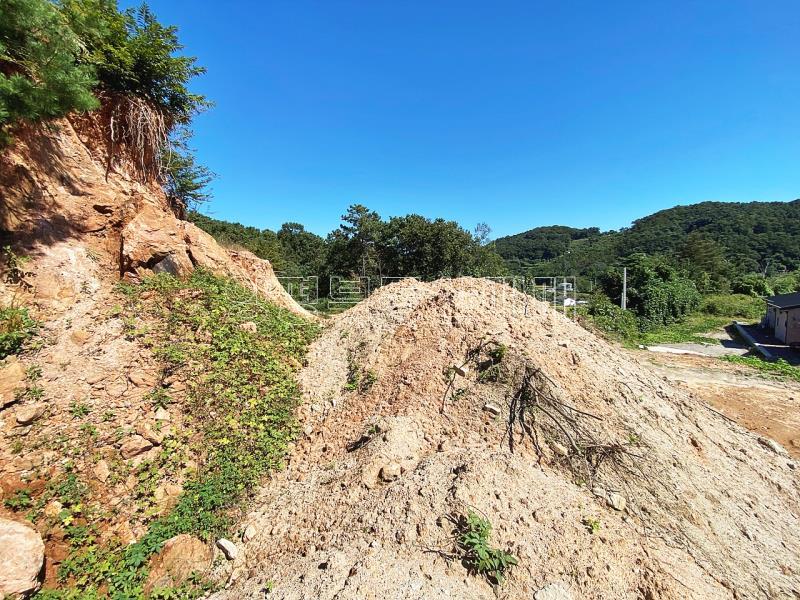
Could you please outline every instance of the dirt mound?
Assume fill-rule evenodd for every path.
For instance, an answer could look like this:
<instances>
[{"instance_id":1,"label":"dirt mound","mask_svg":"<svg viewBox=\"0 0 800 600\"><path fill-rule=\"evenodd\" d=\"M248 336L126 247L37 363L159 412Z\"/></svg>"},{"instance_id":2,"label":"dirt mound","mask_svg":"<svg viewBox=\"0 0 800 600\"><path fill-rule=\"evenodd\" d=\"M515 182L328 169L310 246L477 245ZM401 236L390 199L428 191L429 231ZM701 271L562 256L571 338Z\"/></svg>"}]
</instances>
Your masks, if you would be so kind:
<instances>
[{"instance_id":1,"label":"dirt mound","mask_svg":"<svg viewBox=\"0 0 800 600\"><path fill-rule=\"evenodd\" d=\"M225 567L230 586L216 598L264 597L291 598L529 598L559 589L574 598L791 598L800 595L800 535L800 489L796 465L779 445L748 432L545 305L512 290L482 280L464 279L426 284L410 280L391 285L336 319L313 346L301 377L306 401L301 416L304 434L286 471L267 484L246 523L246 540L236 561ZM516 555L520 561L500 588L468 572L457 558L451 519L471 510L484 515L494 524L491 543Z\"/></svg>"}]
</instances>

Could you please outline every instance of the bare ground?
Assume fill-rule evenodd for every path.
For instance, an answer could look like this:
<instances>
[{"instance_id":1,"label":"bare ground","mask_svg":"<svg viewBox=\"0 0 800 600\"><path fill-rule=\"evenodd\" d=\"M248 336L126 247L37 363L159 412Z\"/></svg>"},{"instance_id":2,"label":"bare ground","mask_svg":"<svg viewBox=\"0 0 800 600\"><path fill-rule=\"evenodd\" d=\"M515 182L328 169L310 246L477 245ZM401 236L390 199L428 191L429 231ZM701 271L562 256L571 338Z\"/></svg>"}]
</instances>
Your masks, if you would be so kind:
<instances>
[{"instance_id":1,"label":"bare ground","mask_svg":"<svg viewBox=\"0 0 800 600\"><path fill-rule=\"evenodd\" d=\"M287 470L266 485L243 526L246 540L237 559L219 570L229 584L216 598L285 598L529 598L546 585L559 585L578 598L792 598L800 594L799 484L796 463L780 448L721 415L688 390L534 300L482 280L463 279L429 284L407 281L389 286L335 319L312 348L301 378L306 400L301 416L305 430ZM485 514L495 526L492 543L519 556L519 564L501 587L467 571L458 559L449 518L470 510ZM505 348L498 372L491 371L497 348Z\"/></svg>"},{"instance_id":2,"label":"bare ground","mask_svg":"<svg viewBox=\"0 0 800 600\"><path fill-rule=\"evenodd\" d=\"M776 440L796 459L800 459L800 383L768 377L756 370L711 358L693 355L657 354L638 352L634 354L648 364L654 371L679 386L686 388L702 400L750 430Z\"/></svg>"}]
</instances>

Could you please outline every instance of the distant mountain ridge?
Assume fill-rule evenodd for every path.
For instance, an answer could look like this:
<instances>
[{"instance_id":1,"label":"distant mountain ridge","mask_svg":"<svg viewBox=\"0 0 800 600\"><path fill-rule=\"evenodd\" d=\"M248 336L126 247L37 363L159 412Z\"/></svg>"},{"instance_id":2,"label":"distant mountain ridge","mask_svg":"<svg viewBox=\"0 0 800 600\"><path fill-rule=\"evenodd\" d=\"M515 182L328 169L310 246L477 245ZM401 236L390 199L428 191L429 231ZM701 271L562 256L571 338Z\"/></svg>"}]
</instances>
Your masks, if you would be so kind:
<instances>
[{"instance_id":1,"label":"distant mountain ridge","mask_svg":"<svg viewBox=\"0 0 800 600\"><path fill-rule=\"evenodd\" d=\"M666 209L634 221L630 227L615 231L602 232L597 228L574 228L560 225L539 227L514 235L498 238L495 243L498 252L514 272L535 271L539 274L573 272L579 274L589 274L600 271L626 257L636 253L659 254L679 257L700 239L705 243L713 242L736 269L741 272L800 268L800 199L789 202L750 202L746 203L706 202Z\"/></svg>"}]
</instances>

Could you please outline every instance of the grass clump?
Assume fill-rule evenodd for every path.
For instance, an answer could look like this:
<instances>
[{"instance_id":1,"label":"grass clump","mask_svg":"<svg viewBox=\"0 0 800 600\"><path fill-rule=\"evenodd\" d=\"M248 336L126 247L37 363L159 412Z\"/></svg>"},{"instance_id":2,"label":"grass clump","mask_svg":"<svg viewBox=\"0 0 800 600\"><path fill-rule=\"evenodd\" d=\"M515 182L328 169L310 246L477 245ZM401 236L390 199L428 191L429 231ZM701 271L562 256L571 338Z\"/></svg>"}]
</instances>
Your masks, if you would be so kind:
<instances>
[{"instance_id":1,"label":"grass clump","mask_svg":"<svg viewBox=\"0 0 800 600\"><path fill-rule=\"evenodd\" d=\"M185 532L207 540L226 533L231 523L231 513L268 472L282 467L287 445L298 431L293 412L301 396L294 377L307 347L319 330L316 325L263 299L239 284L198 269L186 282L163 273L153 277L138 286L120 286L129 308L160 324L152 329L154 355L161 357L164 378L177 373L189 383L184 408L192 428L202 434L202 460L195 477L186 483L176 505L169 513L150 521L147 533L132 546L102 548L92 543L74 550L61 572L67 590L49 590L46 598L109 598L143 599L148 559L171 537ZM207 586L199 581L175 589L154 591L149 598L194 598L207 591ZM257 333L248 332L239 326L246 322L256 322ZM139 298L147 290L147 301Z\"/></svg>"},{"instance_id":2,"label":"grass clump","mask_svg":"<svg viewBox=\"0 0 800 600\"><path fill-rule=\"evenodd\" d=\"M25 342L35 334L37 327L37 323L30 315L26 307L12 306L0 308L0 359L19 352Z\"/></svg>"},{"instance_id":3,"label":"grass clump","mask_svg":"<svg viewBox=\"0 0 800 600\"><path fill-rule=\"evenodd\" d=\"M800 381L800 368L793 366L782 358L775 361L768 361L756 356L724 355L721 359L731 363L743 365L756 369L766 374L791 379L795 381Z\"/></svg>"},{"instance_id":4,"label":"grass clump","mask_svg":"<svg viewBox=\"0 0 800 600\"><path fill-rule=\"evenodd\" d=\"M488 519L482 517L471 510L465 515L461 515L457 522L457 535L456 542L463 561L470 572L484 576L490 581L499 584L503 583L507 571L513 566L518 565L518 559L510 553L500 549L491 547L488 542L492 527Z\"/></svg>"}]
</instances>

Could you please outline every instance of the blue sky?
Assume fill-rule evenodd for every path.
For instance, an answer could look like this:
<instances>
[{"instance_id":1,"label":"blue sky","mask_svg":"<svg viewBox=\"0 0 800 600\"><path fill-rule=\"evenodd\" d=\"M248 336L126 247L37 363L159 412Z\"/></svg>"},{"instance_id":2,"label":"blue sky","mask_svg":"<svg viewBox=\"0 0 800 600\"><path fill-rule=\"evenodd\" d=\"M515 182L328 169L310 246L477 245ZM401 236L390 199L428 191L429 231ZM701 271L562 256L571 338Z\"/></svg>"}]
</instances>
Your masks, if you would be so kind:
<instances>
[{"instance_id":1,"label":"blue sky","mask_svg":"<svg viewBox=\"0 0 800 600\"><path fill-rule=\"evenodd\" d=\"M213 200L203 211L215 217L273 229L293 220L322 235L336 227L348 204L363 203L386 217L413 212L455 220L471 230L480 221L488 222L497 237L548 224L618 228L659 209L702 201L790 200L800 196L800 4L797 0L639 1L380 1L242 1L150 0L161 22L178 25L185 46L209 71L193 85L217 104L196 121L194 145L201 161L217 173Z\"/></svg>"}]
</instances>

